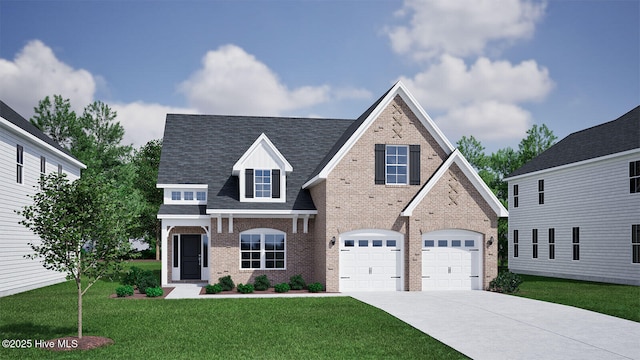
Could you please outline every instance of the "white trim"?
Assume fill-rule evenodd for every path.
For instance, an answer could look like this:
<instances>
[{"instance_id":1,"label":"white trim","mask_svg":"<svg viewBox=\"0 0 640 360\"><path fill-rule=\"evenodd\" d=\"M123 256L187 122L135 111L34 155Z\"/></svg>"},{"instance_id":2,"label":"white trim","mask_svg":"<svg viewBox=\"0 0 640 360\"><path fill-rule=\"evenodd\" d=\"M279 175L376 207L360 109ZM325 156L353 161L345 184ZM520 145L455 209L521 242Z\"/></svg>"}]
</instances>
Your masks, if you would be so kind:
<instances>
[{"instance_id":1,"label":"white trim","mask_svg":"<svg viewBox=\"0 0 640 360\"><path fill-rule=\"evenodd\" d=\"M0 117L0 125L3 125L19 135L26 138L37 145L54 152L60 155L65 159L74 165L82 169L86 169L87 166L72 156L64 152L40 139L27 131L19 127L8 120L1 116Z\"/></svg>"},{"instance_id":2,"label":"white trim","mask_svg":"<svg viewBox=\"0 0 640 360\"><path fill-rule=\"evenodd\" d=\"M320 172L320 173L310 180L305 183L302 187L304 189L312 186L327 178L329 174L337 165L373 123L394 99L398 95L402 98L421 123L434 138L443 149L448 156L453 151L454 147L416 100L409 92L402 82L398 81L387 94L373 111L369 115L355 132L351 136Z\"/></svg>"},{"instance_id":3,"label":"white trim","mask_svg":"<svg viewBox=\"0 0 640 360\"><path fill-rule=\"evenodd\" d=\"M560 170L576 166L579 166L596 162L624 156L637 153L640 153L640 148L639 148L629 150L594 158L585 160L562 165L540 170L519 175L511 177L503 178L503 181L509 181L516 180L530 176L538 176L545 173L557 170Z\"/></svg>"},{"instance_id":4,"label":"white trim","mask_svg":"<svg viewBox=\"0 0 640 360\"><path fill-rule=\"evenodd\" d=\"M259 147L261 143L265 143L270 150L274 153L279 161L284 165L284 169L280 169L286 172L292 172L293 168L291 165L265 134L263 132L254 142L249 148L234 165L232 171L232 175L239 176L242 170L246 169L245 168L244 164L254 151Z\"/></svg>"},{"instance_id":5,"label":"white trim","mask_svg":"<svg viewBox=\"0 0 640 360\"><path fill-rule=\"evenodd\" d=\"M187 189L207 189L209 185L205 184L162 184L158 183L160 184L156 184L156 188L168 188Z\"/></svg>"},{"instance_id":6,"label":"white trim","mask_svg":"<svg viewBox=\"0 0 640 360\"><path fill-rule=\"evenodd\" d=\"M403 212L399 215L410 217L415 209L423 200L429 192L442 177L454 162L456 163L496 214L500 217L508 217L508 211L502 204L479 176L460 152L459 149L455 149L449 157L429 180L415 197L407 206Z\"/></svg>"},{"instance_id":7,"label":"white trim","mask_svg":"<svg viewBox=\"0 0 640 360\"><path fill-rule=\"evenodd\" d=\"M256 228L243 231L239 233L238 241L239 259L239 271L255 271L259 270L266 271L281 271L287 269L287 256L288 248L287 243L288 241L286 232L277 229L269 228ZM242 268L242 253L243 251L241 247L242 235L260 235L260 268ZM267 235L282 235L284 238L284 250L271 250L274 252L284 252L284 267L280 268L266 268L266 255L265 236ZM251 250L249 251L255 252L255 250Z\"/></svg>"},{"instance_id":8,"label":"white trim","mask_svg":"<svg viewBox=\"0 0 640 360\"><path fill-rule=\"evenodd\" d=\"M207 215L188 215L168 214L158 214L156 218L162 220L166 219L169 220L173 219L180 220L195 220L210 219L211 217Z\"/></svg>"},{"instance_id":9,"label":"white trim","mask_svg":"<svg viewBox=\"0 0 640 360\"><path fill-rule=\"evenodd\" d=\"M246 209L207 209L205 213L212 215L229 215L231 214L235 216L241 215L259 216L263 215L276 217L286 215L315 215L318 213L317 210L268 210Z\"/></svg>"}]
</instances>

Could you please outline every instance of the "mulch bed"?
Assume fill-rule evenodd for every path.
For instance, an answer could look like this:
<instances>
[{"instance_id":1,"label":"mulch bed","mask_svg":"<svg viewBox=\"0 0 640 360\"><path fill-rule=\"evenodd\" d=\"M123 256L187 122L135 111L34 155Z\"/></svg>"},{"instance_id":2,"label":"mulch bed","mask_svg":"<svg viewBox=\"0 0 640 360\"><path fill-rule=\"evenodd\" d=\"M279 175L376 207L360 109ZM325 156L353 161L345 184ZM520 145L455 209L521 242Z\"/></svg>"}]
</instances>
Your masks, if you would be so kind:
<instances>
[{"instance_id":1,"label":"mulch bed","mask_svg":"<svg viewBox=\"0 0 640 360\"><path fill-rule=\"evenodd\" d=\"M61 351L84 350L88 350L113 344L113 340L109 338L96 336L83 336L80 340L78 337L68 336L70 337L65 337L48 340L43 348L52 351Z\"/></svg>"},{"instance_id":2,"label":"mulch bed","mask_svg":"<svg viewBox=\"0 0 640 360\"><path fill-rule=\"evenodd\" d=\"M121 299L162 299L166 297L174 288L175 287L162 287L163 293L163 295L158 297L149 297L145 294L140 292L136 289L133 296L119 297L115 294L110 295L110 298Z\"/></svg>"},{"instance_id":3,"label":"mulch bed","mask_svg":"<svg viewBox=\"0 0 640 360\"><path fill-rule=\"evenodd\" d=\"M262 291L255 290L253 293L246 294L241 294L247 296L264 294L289 294L306 293L310 292L307 290L290 290L284 293L280 293L276 292L274 288L269 288L269 289ZM238 295L242 293L240 293L234 290L230 291L223 291L219 293L215 294L206 294L206 288L202 287L199 295L215 296L234 295Z\"/></svg>"}]
</instances>

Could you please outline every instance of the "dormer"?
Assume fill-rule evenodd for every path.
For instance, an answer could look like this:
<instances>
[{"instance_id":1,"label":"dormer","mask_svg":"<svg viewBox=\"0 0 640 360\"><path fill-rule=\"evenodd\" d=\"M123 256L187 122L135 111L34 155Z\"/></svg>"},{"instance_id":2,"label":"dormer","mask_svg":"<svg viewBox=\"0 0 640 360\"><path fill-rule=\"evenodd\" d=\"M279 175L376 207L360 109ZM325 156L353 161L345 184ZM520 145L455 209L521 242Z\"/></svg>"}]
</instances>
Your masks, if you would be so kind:
<instances>
[{"instance_id":1,"label":"dormer","mask_svg":"<svg viewBox=\"0 0 640 360\"><path fill-rule=\"evenodd\" d=\"M238 176L239 182L240 202L286 202L286 176L294 170L291 165L263 132L234 165L232 171L232 175Z\"/></svg>"}]
</instances>

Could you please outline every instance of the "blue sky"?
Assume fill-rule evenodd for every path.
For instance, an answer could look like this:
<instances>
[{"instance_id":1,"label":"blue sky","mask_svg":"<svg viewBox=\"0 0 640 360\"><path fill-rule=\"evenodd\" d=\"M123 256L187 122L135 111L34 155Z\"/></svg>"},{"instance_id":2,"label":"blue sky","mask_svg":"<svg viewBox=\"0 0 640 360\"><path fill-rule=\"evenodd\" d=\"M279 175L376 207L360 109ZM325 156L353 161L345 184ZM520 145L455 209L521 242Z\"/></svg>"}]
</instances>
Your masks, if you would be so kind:
<instances>
[{"instance_id":1,"label":"blue sky","mask_svg":"<svg viewBox=\"0 0 640 360\"><path fill-rule=\"evenodd\" d=\"M126 129L126 141L138 145L161 136L166 112L355 118L364 111L397 80L402 80L427 112L453 143L463 135L476 135L489 151L518 144L532 124L547 124L558 137L617 118L640 103L640 1L536 1L514 0L474 1L151 1L22 1L0 0L0 98L27 118L33 115L33 107L46 95L63 94L78 111L94 100L103 100L118 112L118 119Z\"/></svg>"}]
</instances>

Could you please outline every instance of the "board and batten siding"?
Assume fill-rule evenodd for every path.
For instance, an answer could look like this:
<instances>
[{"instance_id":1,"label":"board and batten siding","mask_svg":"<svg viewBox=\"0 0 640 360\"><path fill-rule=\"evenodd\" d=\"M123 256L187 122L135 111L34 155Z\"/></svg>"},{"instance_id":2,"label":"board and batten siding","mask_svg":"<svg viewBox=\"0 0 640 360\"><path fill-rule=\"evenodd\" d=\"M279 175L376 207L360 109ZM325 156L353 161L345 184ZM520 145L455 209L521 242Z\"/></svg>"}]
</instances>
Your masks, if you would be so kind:
<instances>
[{"instance_id":1,"label":"board and batten siding","mask_svg":"<svg viewBox=\"0 0 640 360\"><path fill-rule=\"evenodd\" d=\"M640 224L640 193L629 193L629 162L640 160L640 150L615 156L556 169L518 176L508 180L509 188L509 270L517 273L636 285L640 285L640 264L632 262L632 224ZM573 250L572 235L574 227L579 227L579 260L573 260ZM555 229L555 259L549 259L549 228ZM533 258L532 229L538 229L538 258ZM519 256L513 257L513 245L514 230L518 230ZM544 180L544 204L539 204L538 180ZM518 185L518 207L514 207L513 185Z\"/></svg>"},{"instance_id":2,"label":"board and batten siding","mask_svg":"<svg viewBox=\"0 0 640 360\"><path fill-rule=\"evenodd\" d=\"M0 297L64 281L65 274L45 269L39 260L28 259L23 256L33 252L28 243L40 241L38 237L18 222L23 218L14 212L33 202L29 196L36 193L40 176L41 155L46 158L46 173L57 172L59 164L70 180L74 180L80 177L80 168L71 162L66 155L29 135L18 133L9 127L0 118ZM22 184L17 183L16 174L16 150L17 145L23 146L23 180Z\"/></svg>"}]
</instances>

